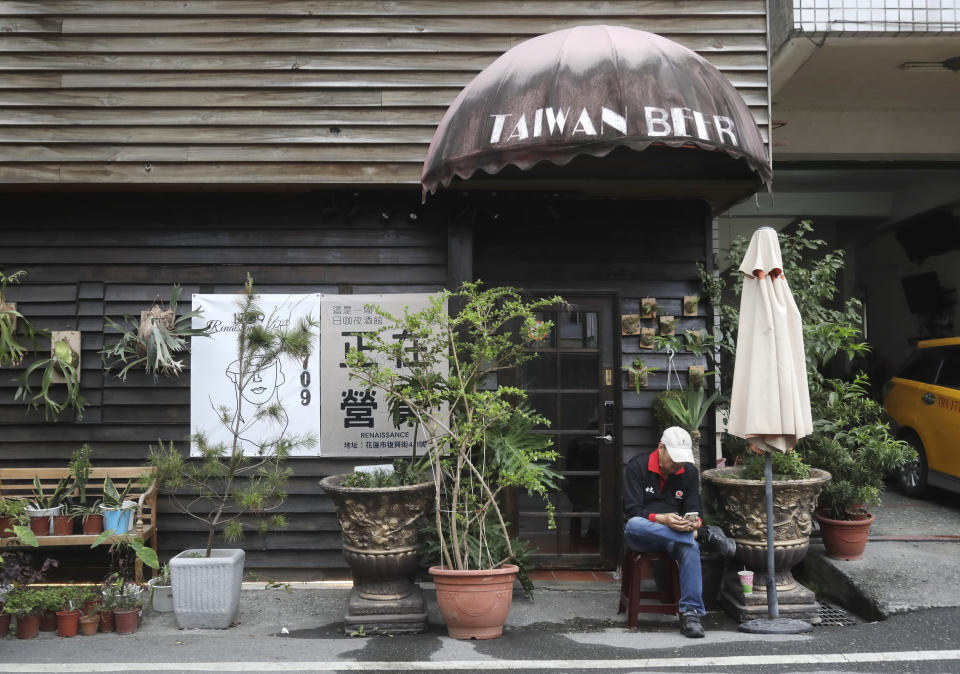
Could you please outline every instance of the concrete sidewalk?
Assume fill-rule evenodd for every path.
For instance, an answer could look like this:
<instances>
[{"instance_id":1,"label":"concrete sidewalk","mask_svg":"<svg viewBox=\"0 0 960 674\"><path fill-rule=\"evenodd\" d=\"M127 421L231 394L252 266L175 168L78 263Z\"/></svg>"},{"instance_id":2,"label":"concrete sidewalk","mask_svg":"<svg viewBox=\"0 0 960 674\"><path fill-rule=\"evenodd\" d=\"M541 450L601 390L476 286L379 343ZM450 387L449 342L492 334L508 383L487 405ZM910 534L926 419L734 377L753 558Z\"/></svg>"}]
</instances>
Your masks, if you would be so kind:
<instances>
[{"instance_id":1,"label":"concrete sidewalk","mask_svg":"<svg viewBox=\"0 0 960 674\"><path fill-rule=\"evenodd\" d=\"M794 574L821 597L828 597L868 620L884 619L893 614L919 609L960 606L960 497L944 492L933 493L928 500L911 499L891 490L883 494L883 505L872 510L876 518L865 553L859 561L838 561L826 557L822 546L815 537L807 558Z\"/></svg>"}]
</instances>

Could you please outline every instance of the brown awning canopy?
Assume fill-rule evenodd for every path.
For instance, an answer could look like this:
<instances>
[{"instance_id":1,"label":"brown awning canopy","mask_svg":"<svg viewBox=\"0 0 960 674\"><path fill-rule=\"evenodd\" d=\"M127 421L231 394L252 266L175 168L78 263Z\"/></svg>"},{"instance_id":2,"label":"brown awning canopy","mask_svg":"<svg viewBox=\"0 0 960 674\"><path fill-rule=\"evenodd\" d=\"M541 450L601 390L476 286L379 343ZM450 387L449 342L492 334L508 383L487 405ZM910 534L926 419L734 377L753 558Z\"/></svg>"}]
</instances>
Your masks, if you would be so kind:
<instances>
[{"instance_id":1,"label":"brown awning canopy","mask_svg":"<svg viewBox=\"0 0 960 674\"><path fill-rule=\"evenodd\" d=\"M503 173L520 180L541 161L577 170L579 175L565 175L555 167L544 174L558 179L595 177L599 162L582 161L584 157L606 157L619 147L634 151L626 162L619 151L616 177L658 177L656 164L664 161L664 153L634 154L651 146L687 149L678 163L672 155L667 177L680 183L685 176L703 184L730 181L733 192L718 192L716 183L704 189L706 197L732 202L744 198L772 179L766 149L754 119L736 88L712 65L692 51L659 35L618 26L581 26L532 38L507 51L463 89L444 115L428 150L422 176L424 197L457 178L468 180L481 171L491 176L510 166L517 168ZM601 167L597 175L607 178L610 172ZM690 196L688 185L677 192Z\"/></svg>"}]
</instances>

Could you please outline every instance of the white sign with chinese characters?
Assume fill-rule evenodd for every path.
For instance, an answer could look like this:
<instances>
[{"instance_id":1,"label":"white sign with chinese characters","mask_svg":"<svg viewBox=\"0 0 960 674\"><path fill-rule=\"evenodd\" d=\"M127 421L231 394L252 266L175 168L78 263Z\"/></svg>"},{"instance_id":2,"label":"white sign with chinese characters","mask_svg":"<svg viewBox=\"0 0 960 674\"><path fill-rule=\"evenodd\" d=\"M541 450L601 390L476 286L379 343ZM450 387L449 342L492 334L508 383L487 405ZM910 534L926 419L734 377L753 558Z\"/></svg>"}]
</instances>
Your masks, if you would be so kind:
<instances>
[{"instance_id":1,"label":"white sign with chinese characters","mask_svg":"<svg viewBox=\"0 0 960 674\"><path fill-rule=\"evenodd\" d=\"M430 294L397 294L393 295L324 295L322 300L321 319L322 422L321 444L323 456L377 457L408 456L412 453L415 433L413 422L402 420L396 427L384 391L371 388L349 377L344 357L351 347L365 351L365 334L377 332L390 322L373 310L374 305L395 316L402 316L405 306L412 313L427 308L430 303ZM417 454L422 453L426 447L425 433L421 432L417 436ZM399 340L407 339L403 334L388 332L385 338ZM402 370L403 363L390 363L391 367Z\"/></svg>"},{"instance_id":2,"label":"white sign with chinese characters","mask_svg":"<svg viewBox=\"0 0 960 674\"><path fill-rule=\"evenodd\" d=\"M193 309L204 311L201 319L193 319L193 327L208 325L212 328L211 338L192 339L191 376L191 434L203 432L210 443L223 442L230 446L233 436L224 425L218 410L225 406L227 415L239 424L240 442L246 455L255 455L261 447L274 441L282 434L289 436L310 434L318 440L321 434L320 395L320 360L316 344L312 355L304 362L283 358L257 364L253 373L241 382L237 365L238 301L242 295L226 294L194 294ZM274 326L291 326L307 315L319 318L321 294L295 295L267 294L259 296L260 320ZM280 402L284 409L277 419L256 418L255 411L258 405L268 405ZM318 446L310 449L299 448L291 452L291 456L317 456L322 452ZM197 447L192 443L191 455L198 456ZM239 417L234 415L239 403Z\"/></svg>"}]
</instances>

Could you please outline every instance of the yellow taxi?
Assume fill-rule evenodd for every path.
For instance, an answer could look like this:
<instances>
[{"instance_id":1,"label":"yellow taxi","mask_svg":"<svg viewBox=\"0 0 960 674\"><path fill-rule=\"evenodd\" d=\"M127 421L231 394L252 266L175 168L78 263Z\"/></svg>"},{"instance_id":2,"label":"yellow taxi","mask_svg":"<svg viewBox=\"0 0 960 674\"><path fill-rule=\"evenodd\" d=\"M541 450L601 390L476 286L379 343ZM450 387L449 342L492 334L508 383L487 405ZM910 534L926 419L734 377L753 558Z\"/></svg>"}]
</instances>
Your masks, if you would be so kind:
<instances>
[{"instance_id":1,"label":"yellow taxi","mask_svg":"<svg viewBox=\"0 0 960 674\"><path fill-rule=\"evenodd\" d=\"M929 485L960 493L960 336L918 342L916 351L896 375L884 386L884 408L896 424L897 436L909 442L917 451L918 460L903 467L897 476L901 490L909 496L921 497Z\"/></svg>"}]
</instances>

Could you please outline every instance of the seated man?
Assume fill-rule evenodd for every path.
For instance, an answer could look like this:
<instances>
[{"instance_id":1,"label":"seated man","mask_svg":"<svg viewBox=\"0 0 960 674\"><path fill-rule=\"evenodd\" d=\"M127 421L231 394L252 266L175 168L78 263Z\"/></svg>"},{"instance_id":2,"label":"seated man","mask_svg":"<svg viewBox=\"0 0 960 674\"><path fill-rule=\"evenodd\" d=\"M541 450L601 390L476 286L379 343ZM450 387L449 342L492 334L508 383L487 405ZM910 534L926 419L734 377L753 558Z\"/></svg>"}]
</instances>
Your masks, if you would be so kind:
<instances>
[{"instance_id":1,"label":"seated man","mask_svg":"<svg viewBox=\"0 0 960 674\"><path fill-rule=\"evenodd\" d=\"M625 529L625 543L630 549L641 552L662 552L678 562L681 596L679 602L681 633L690 638L704 637L704 633L700 618L706 612L702 598L702 582L698 539L705 545L727 557L734 555L736 544L714 526L702 527L700 497L698 490L698 471L694 463L690 433L679 427L671 427L665 430L655 451L634 457L627 465L625 488L625 508L628 519ZM697 519L684 519L683 514L697 512Z\"/></svg>"}]
</instances>

